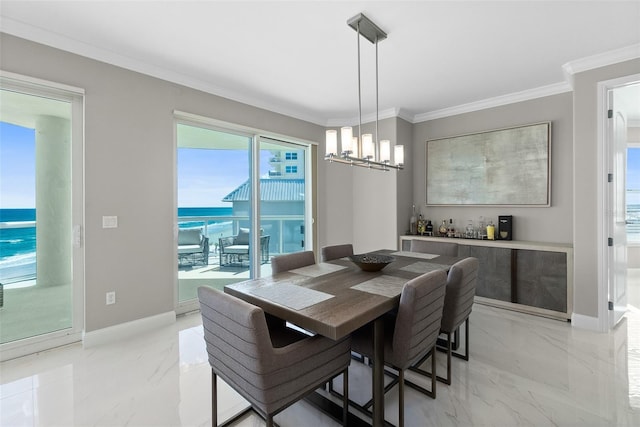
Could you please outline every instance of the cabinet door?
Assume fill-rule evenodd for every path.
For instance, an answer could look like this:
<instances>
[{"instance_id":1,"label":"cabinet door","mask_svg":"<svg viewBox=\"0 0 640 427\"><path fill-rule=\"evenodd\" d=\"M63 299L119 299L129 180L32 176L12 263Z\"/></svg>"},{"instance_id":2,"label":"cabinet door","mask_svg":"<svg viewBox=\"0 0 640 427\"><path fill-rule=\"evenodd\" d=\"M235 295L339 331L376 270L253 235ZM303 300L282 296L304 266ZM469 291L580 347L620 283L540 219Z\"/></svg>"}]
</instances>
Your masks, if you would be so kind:
<instances>
[{"instance_id":1,"label":"cabinet door","mask_svg":"<svg viewBox=\"0 0 640 427\"><path fill-rule=\"evenodd\" d=\"M479 259L479 268L476 289L476 295L478 296L511 302L511 249L490 247L474 246L470 246L459 244L458 255L462 257L474 257Z\"/></svg>"},{"instance_id":2,"label":"cabinet door","mask_svg":"<svg viewBox=\"0 0 640 427\"><path fill-rule=\"evenodd\" d=\"M567 258L565 253L529 250L517 250L517 271L516 275L517 279L515 302L531 306L562 312L566 312L567 306Z\"/></svg>"}]
</instances>

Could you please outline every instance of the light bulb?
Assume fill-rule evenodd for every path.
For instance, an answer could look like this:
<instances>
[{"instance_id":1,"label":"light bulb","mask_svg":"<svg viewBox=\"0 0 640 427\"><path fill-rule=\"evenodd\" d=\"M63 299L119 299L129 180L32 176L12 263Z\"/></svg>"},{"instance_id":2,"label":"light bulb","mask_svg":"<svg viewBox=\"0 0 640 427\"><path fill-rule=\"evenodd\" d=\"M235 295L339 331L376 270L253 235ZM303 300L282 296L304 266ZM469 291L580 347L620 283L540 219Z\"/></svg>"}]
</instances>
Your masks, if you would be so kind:
<instances>
[{"instance_id":1,"label":"light bulb","mask_svg":"<svg viewBox=\"0 0 640 427\"><path fill-rule=\"evenodd\" d=\"M342 127L341 130L341 135L342 153L350 154L353 150L352 145L353 135L352 128L350 127Z\"/></svg>"},{"instance_id":2,"label":"light bulb","mask_svg":"<svg viewBox=\"0 0 640 427\"><path fill-rule=\"evenodd\" d=\"M380 162L390 162L390 141L388 140L381 140L379 149L380 151Z\"/></svg>"},{"instance_id":3,"label":"light bulb","mask_svg":"<svg viewBox=\"0 0 640 427\"><path fill-rule=\"evenodd\" d=\"M337 131L333 129L331 129L326 131L326 156L332 156L336 154L337 152Z\"/></svg>"},{"instance_id":4,"label":"light bulb","mask_svg":"<svg viewBox=\"0 0 640 427\"><path fill-rule=\"evenodd\" d=\"M399 165L404 165L404 146L402 145L396 145L394 148L394 160L396 165L401 166Z\"/></svg>"},{"instance_id":5,"label":"light bulb","mask_svg":"<svg viewBox=\"0 0 640 427\"><path fill-rule=\"evenodd\" d=\"M373 159L375 155L375 151L372 138L372 134L364 134L362 137L362 157L365 158L369 159Z\"/></svg>"}]
</instances>

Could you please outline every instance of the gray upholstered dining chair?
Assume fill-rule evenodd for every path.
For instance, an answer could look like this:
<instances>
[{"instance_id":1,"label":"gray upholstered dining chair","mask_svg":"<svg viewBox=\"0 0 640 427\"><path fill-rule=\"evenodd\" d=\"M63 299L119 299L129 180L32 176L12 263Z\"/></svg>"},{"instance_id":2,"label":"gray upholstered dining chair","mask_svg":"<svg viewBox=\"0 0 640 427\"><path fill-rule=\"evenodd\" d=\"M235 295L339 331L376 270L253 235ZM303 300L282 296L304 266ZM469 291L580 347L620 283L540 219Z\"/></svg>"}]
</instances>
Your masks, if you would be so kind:
<instances>
[{"instance_id":1,"label":"gray upholstered dining chair","mask_svg":"<svg viewBox=\"0 0 640 427\"><path fill-rule=\"evenodd\" d=\"M410 249L411 252L415 252L432 254L446 256L458 256L458 244L453 242L443 242L429 241L414 239L411 240Z\"/></svg>"},{"instance_id":2,"label":"gray upholstered dining chair","mask_svg":"<svg viewBox=\"0 0 640 427\"><path fill-rule=\"evenodd\" d=\"M199 287L198 291L207 353L212 372L212 425L217 426L217 380L218 376L251 403L251 408L265 419L268 427L273 426L273 417L280 412L338 375L343 374L344 389L348 390L348 369L350 362L350 337L335 341L321 336L310 337L288 328L268 328L262 309L230 295L205 287ZM347 425L348 401L346 397L343 401L343 424Z\"/></svg>"},{"instance_id":3,"label":"gray upholstered dining chair","mask_svg":"<svg viewBox=\"0 0 640 427\"><path fill-rule=\"evenodd\" d=\"M272 274L278 274L278 273L315 264L315 257L313 251L304 251L271 257L271 262Z\"/></svg>"},{"instance_id":4,"label":"gray upholstered dining chair","mask_svg":"<svg viewBox=\"0 0 640 427\"><path fill-rule=\"evenodd\" d=\"M436 270L422 275L407 282L403 287L398 310L396 315L385 317L385 337L384 363L398 371L397 383L399 388L399 426L404 426L404 371L419 361L424 361L430 355L434 372L436 368L436 354L435 347L440 328L445 295L446 272L442 270ZM352 350L372 358L373 353L373 325L367 325L352 334ZM420 390L435 398L436 393L436 380L432 377L431 390ZM363 408L368 408L372 402L368 402ZM385 391L391 387L387 386Z\"/></svg>"},{"instance_id":5,"label":"gray upholstered dining chair","mask_svg":"<svg viewBox=\"0 0 640 427\"><path fill-rule=\"evenodd\" d=\"M479 262L477 258L469 257L456 263L450 268L447 279L445 299L441 324L440 328L440 332L447 335L446 345L447 359L447 377L436 376L438 380L449 385L451 384L451 367L452 355L467 361L469 360L469 317L472 311L478 274ZM465 323L465 350L464 354L456 353L452 351L452 334L457 331L463 322ZM430 376L432 375L419 368L411 370Z\"/></svg>"},{"instance_id":6,"label":"gray upholstered dining chair","mask_svg":"<svg viewBox=\"0 0 640 427\"><path fill-rule=\"evenodd\" d=\"M321 256L322 262L330 261L336 259L347 257L353 255L354 253L352 244L341 244L339 245L326 246L321 249Z\"/></svg>"}]
</instances>

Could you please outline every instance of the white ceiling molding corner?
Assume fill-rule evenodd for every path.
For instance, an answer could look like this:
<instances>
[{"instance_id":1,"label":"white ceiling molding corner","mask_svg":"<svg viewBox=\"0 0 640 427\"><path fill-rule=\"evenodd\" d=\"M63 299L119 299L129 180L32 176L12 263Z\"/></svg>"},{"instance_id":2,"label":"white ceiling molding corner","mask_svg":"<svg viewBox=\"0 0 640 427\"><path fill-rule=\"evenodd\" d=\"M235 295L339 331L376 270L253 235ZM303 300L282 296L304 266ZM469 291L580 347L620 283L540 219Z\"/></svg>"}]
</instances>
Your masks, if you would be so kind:
<instances>
[{"instance_id":1,"label":"white ceiling molding corner","mask_svg":"<svg viewBox=\"0 0 640 427\"><path fill-rule=\"evenodd\" d=\"M396 116L410 123L414 123L414 115L413 115L404 109L402 108L398 108L396 114Z\"/></svg>"}]
</instances>

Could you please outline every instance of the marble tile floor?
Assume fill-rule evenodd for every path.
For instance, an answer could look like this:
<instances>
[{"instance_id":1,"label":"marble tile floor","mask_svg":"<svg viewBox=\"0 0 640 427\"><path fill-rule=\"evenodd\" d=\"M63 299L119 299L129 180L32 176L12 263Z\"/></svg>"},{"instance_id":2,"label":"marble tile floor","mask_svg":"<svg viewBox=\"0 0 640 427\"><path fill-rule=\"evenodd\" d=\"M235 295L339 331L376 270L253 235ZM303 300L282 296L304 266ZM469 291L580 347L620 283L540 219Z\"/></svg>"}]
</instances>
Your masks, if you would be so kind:
<instances>
[{"instance_id":1,"label":"marble tile floor","mask_svg":"<svg viewBox=\"0 0 640 427\"><path fill-rule=\"evenodd\" d=\"M477 305L471 317L471 361L453 360L453 385L438 384L437 399L432 400L407 387L405 395L406 426L640 426L640 312L634 308L611 333L598 333L572 328L568 323ZM175 324L138 337L86 350L76 344L0 363L0 426L210 426L210 370L207 362L199 313L178 317ZM275 417L280 426L335 426L340 425L302 401ZM358 401L366 401L370 388L370 370L354 361L350 370L350 394ZM221 381L220 386L220 419L225 419L243 408L247 403ZM397 420L397 388L386 396L386 417L394 424ZM237 422L237 426L259 426L265 424L258 417L251 415ZM438 353L439 369L444 369L445 355ZM337 390L342 381L336 381Z\"/></svg>"}]
</instances>

